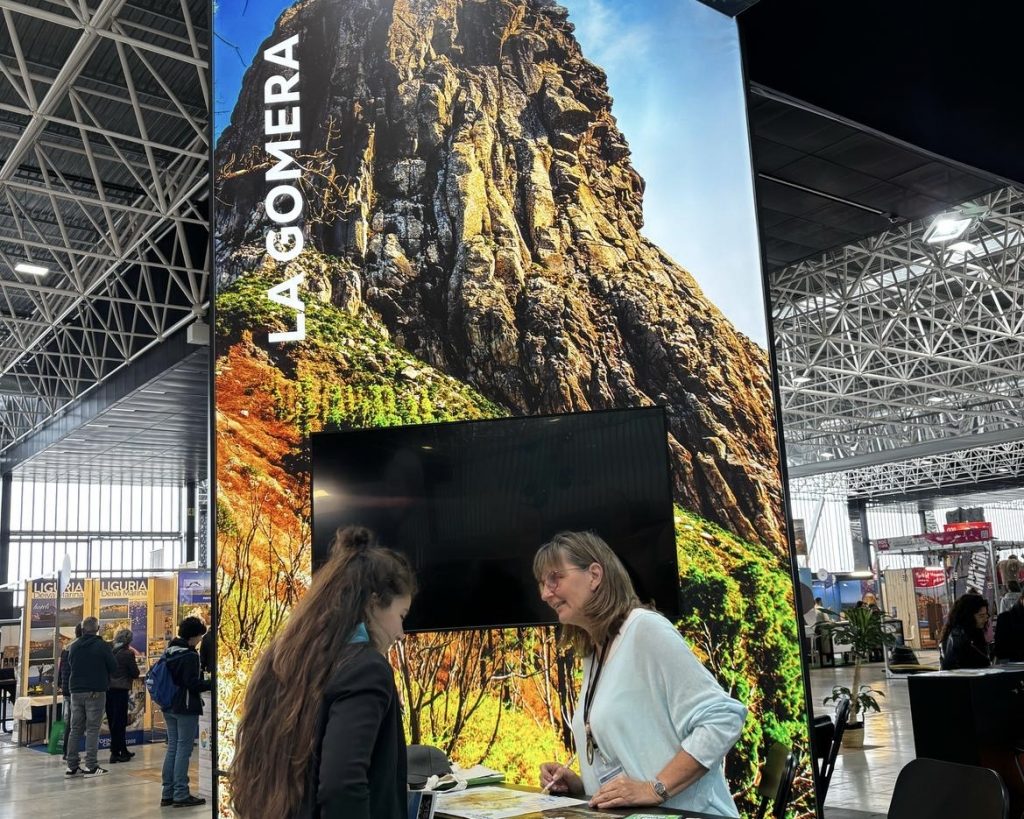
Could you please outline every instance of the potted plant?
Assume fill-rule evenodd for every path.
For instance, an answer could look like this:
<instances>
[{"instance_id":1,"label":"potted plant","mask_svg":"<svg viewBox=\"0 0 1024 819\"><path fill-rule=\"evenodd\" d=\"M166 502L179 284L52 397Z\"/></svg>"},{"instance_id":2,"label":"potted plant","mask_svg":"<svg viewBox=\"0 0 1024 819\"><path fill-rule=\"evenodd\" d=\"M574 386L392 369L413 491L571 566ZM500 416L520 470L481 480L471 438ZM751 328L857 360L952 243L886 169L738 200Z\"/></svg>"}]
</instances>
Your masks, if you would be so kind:
<instances>
[{"instance_id":1,"label":"potted plant","mask_svg":"<svg viewBox=\"0 0 1024 819\"><path fill-rule=\"evenodd\" d=\"M863 717L868 710L881 711L876 696L885 696L882 692L860 683L862 663L868 660L872 652L885 649L895 643L895 635L883 628L881 613L866 606L847 610L838 621L820 623L819 628L836 643L849 644L849 652L854 658L853 684L849 687L833 686L832 695L824 699L824 703L837 702L845 697L851 701L849 719L843 738L843 745L850 747L863 747L864 727Z\"/></svg>"}]
</instances>

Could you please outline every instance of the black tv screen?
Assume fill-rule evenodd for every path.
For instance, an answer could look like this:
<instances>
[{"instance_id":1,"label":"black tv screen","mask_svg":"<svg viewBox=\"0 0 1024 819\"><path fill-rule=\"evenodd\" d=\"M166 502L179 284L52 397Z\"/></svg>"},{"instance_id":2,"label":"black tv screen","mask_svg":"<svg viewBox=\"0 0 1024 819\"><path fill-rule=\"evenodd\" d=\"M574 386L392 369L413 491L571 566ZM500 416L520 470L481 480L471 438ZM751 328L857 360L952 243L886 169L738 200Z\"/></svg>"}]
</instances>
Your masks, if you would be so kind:
<instances>
[{"instance_id":1,"label":"black tv screen","mask_svg":"<svg viewBox=\"0 0 1024 819\"><path fill-rule=\"evenodd\" d=\"M665 415L661 407L383 428L312 435L313 571L327 558L335 530L355 523L372 529L382 544L406 553L415 568L420 588L406 623L406 630L417 631L550 624L558 620L540 599L532 571L532 557L539 546L562 530L592 530L604 538L627 566L642 602L652 602L671 619L678 617L678 581Z\"/></svg>"}]
</instances>

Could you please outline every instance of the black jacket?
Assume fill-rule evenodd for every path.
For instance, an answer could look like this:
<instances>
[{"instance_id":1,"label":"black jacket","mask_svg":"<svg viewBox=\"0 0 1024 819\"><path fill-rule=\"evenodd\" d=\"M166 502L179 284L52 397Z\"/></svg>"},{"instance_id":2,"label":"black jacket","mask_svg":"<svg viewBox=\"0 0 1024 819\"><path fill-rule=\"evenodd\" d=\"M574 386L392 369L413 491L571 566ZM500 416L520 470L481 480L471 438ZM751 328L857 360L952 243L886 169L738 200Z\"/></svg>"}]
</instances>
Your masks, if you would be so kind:
<instances>
[{"instance_id":1,"label":"black jacket","mask_svg":"<svg viewBox=\"0 0 1024 819\"><path fill-rule=\"evenodd\" d=\"M178 687L171 706L164 710L175 714L196 715L202 714L203 710L200 692L211 690L211 681L202 679L200 672L200 660L197 651L189 645L188 641L176 637L168 645L166 661L173 680Z\"/></svg>"},{"instance_id":2,"label":"black jacket","mask_svg":"<svg viewBox=\"0 0 1024 819\"><path fill-rule=\"evenodd\" d=\"M198 651L200 658L202 672L212 674L216 668L214 668L215 662L214 657L215 651L216 627L211 627L203 637L199 644Z\"/></svg>"},{"instance_id":3,"label":"black jacket","mask_svg":"<svg viewBox=\"0 0 1024 819\"><path fill-rule=\"evenodd\" d=\"M58 673L59 689L62 695L66 698L70 697L70 666L68 660L70 644L68 647L62 650L59 660Z\"/></svg>"},{"instance_id":4,"label":"black jacket","mask_svg":"<svg viewBox=\"0 0 1024 819\"><path fill-rule=\"evenodd\" d=\"M69 689L71 693L106 692L109 686L110 676L115 673L117 666L111 650L111 645L95 634L84 634L68 647L68 664L70 668Z\"/></svg>"},{"instance_id":5,"label":"black jacket","mask_svg":"<svg viewBox=\"0 0 1024 819\"><path fill-rule=\"evenodd\" d=\"M995 629L994 652L999 661L1024 662L1024 605L1019 602L998 616Z\"/></svg>"},{"instance_id":6,"label":"black jacket","mask_svg":"<svg viewBox=\"0 0 1024 819\"><path fill-rule=\"evenodd\" d=\"M985 668L991 665L983 632L979 629L971 629L970 631L958 626L952 629L944 641L941 665L943 670L950 670L964 668Z\"/></svg>"},{"instance_id":7,"label":"black jacket","mask_svg":"<svg viewBox=\"0 0 1024 819\"><path fill-rule=\"evenodd\" d=\"M368 644L353 646L354 655L330 680L321 705L321 744L314 750L304 816L319 819L407 819L407 772L406 745L401 719L400 704L392 670L386 658ZM315 786L316 806L312 806L311 793Z\"/></svg>"},{"instance_id":8,"label":"black jacket","mask_svg":"<svg viewBox=\"0 0 1024 819\"><path fill-rule=\"evenodd\" d=\"M120 644L113 652L117 668L110 680L110 688L116 688L126 690L130 690L134 679L139 677L140 673L134 653L128 645Z\"/></svg>"}]
</instances>

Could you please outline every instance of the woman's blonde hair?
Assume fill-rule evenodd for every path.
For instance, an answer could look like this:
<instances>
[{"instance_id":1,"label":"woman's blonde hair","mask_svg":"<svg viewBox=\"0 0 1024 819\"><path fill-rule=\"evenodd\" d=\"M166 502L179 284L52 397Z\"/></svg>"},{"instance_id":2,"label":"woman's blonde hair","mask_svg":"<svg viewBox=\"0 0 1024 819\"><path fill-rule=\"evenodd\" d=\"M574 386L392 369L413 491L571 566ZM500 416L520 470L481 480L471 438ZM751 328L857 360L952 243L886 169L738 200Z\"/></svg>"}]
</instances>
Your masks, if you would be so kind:
<instances>
[{"instance_id":1,"label":"woman's blonde hair","mask_svg":"<svg viewBox=\"0 0 1024 819\"><path fill-rule=\"evenodd\" d=\"M591 531L575 532L560 532L539 548L534 558L533 571L538 583L542 583L549 572L560 567L564 562L579 569L587 569L595 562L603 568L603 579L585 606L584 613L592 623L590 631L574 625L563 626L560 641L563 647L572 647L577 654L584 656L594 651L595 645L615 636L630 612L641 605L625 566L604 540Z\"/></svg>"}]
</instances>

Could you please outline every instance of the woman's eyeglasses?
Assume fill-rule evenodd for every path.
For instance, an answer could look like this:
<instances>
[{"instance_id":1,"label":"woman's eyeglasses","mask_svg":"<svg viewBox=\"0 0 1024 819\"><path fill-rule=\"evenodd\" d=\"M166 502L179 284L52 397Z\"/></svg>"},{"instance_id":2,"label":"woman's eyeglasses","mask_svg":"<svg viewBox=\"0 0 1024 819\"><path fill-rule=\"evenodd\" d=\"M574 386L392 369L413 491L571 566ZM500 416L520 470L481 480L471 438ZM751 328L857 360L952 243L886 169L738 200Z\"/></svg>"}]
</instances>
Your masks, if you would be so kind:
<instances>
[{"instance_id":1,"label":"woman's eyeglasses","mask_svg":"<svg viewBox=\"0 0 1024 819\"><path fill-rule=\"evenodd\" d=\"M569 569L563 570L553 570L548 572L538 583L539 588L543 591L545 589L553 591L560 585L561 581L565 578L569 571L584 571L586 570L578 567L569 567Z\"/></svg>"}]
</instances>

